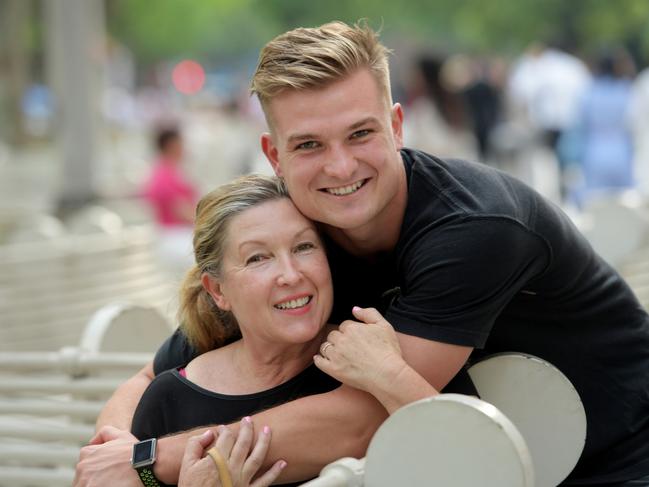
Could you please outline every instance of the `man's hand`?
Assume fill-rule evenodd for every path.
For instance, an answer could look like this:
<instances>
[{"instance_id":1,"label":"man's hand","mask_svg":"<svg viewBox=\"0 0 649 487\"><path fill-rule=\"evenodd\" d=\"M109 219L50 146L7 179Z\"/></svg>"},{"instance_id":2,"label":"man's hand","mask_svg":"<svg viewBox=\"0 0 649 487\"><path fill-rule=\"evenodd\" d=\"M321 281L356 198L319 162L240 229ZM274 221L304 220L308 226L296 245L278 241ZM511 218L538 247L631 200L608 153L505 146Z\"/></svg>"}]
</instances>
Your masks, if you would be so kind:
<instances>
[{"instance_id":1,"label":"man's hand","mask_svg":"<svg viewBox=\"0 0 649 487\"><path fill-rule=\"evenodd\" d=\"M353 307L353 314L359 321L348 320L342 323L338 330L332 331L320 348L320 355L314 356L314 362L317 367L347 385L367 392L373 395L390 414L405 405L428 396L436 395L438 391L403 358L399 338L393 328L376 309Z\"/></svg>"},{"instance_id":2,"label":"man's hand","mask_svg":"<svg viewBox=\"0 0 649 487\"><path fill-rule=\"evenodd\" d=\"M131 460L133 445L139 440L129 432L109 426L105 426L90 440L89 445L82 448L76 470L75 478L73 483L73 487L102 487L115 484L117 478L121 487L141 487L142 484L136 472L131 465Z\"/></svg>"}]
</instances>

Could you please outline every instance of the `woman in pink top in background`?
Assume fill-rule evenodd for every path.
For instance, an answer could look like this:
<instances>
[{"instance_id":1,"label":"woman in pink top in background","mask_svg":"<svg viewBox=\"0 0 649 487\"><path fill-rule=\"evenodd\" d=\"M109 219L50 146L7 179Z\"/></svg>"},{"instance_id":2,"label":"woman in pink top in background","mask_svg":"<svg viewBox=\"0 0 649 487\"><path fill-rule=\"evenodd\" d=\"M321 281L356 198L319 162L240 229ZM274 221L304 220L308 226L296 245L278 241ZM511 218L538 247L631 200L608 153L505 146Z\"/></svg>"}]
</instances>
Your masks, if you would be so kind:
<instances>
[{"instance_id":1,"label":"woman in pink top in background","mask_svg":"<svg viewBox=\"0 0 649 487\"><path fill-rule=\"evenodd\" d=\"M183 142L179 131L173 127L159 131L156 137L156 142L159 153L155 166L146 186L144 194L151 204L154 211L157 223L164 227L183 226L191 226L193 222L194 210L197 199L197 192L193 186L184 176L181 169L183 157Z\"/></svg>"},{"instance_id":2,"label":"woman in pink top in background","mask_svg":"<svg viewBox=\"0 0 649 487\"><path fill-rule=\"evenodd\" d=\"M159 237L158 244L160 257L173 273L183 273L192 263L192 253L191 240L195 206L198 199L198 192L193 185L184 175L182 170L183 156L183 141L179 130L175 128L166 128L158 131L156 135L156 143L159 154L151 174L144 188L143 195L150 204L159 228Z\"/></svg>"}]
</instances>

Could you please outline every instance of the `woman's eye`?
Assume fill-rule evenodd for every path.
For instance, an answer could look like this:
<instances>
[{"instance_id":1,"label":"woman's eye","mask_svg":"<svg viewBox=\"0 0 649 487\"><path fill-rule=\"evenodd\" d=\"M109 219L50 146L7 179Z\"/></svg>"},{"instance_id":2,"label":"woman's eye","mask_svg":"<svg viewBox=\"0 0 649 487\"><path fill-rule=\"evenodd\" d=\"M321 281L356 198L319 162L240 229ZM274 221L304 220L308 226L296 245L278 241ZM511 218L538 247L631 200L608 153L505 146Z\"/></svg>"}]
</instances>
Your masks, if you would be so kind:
<instances>
[{"instance_id":1,"label":"woman's eye","mask_svg":"<svg viewBox=\"0 0 649 487\"><path fill-rule=\"evenodd\" d=\"M315 141L308 141L300 144L295 148L298 150L307 150L314 149L318 147L318 143Z\"/></svg>"},{"instance_id":2,"label":"woman's eye","mask_svg":"<svg viewBox=\"0 0 649 487\"><path fill-rule=\"evenodd\" d=\"M301 243L296 246L296 251L299 252L303 252L311 250L315 248L315 244L311 242L303 242L305 243Z\"/></svg>"},{"instance_id":3,"label":"woman's eye","mask_svg":"<svg viewBox=\"0 0 649 487\"><path fill-rule=\"evenodd\" d=\"M246 265L255 263L263 261L265 257L261 254L256 254L250 257L245 261Z\"/></svg>"}]
</instances>

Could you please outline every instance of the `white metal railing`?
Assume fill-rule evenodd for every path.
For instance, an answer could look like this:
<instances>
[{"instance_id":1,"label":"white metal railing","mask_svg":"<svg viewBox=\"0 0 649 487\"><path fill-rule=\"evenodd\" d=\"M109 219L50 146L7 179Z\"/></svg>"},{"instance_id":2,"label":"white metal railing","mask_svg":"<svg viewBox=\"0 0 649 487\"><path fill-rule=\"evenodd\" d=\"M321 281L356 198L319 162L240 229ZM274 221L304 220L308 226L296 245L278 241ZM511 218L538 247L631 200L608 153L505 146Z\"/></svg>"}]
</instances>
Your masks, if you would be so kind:
<instances>
[{"instance_id":1,"label":"white metal railing","mask_svg":"<svg viewBox=\"0 0 649 487\"><path fill-rule=\"evenodd\" d=\"M155 234L149 226L126 227L113 234L66 235L47 241L0 245L0 315L4 324L0 329L0 350L10 351L55 350L71 343L77 344L85 324L95 310L115 300L144 303L172 312L174 292L165 272L160 266L155 252Z\"/></svg>"},{"instance_id":2,"label":"white metal railing","mask_svg":"<svg viewBox=\"0 0 649 487\"><path fill-rule=\"evenodd\" d=\"M91 422L97 418L104 405L104 401L83 401L79 400L71 401L67 396L62 399L50 398L52 399L25 399L21 398L3 399L0 398L0 415L29 415L41 417L67 416Z\"/></svg>"},{"instance_id":3,"label":"white metal railing","mask_svg":"<svg viewBox=\"0 0 649 487\"><path fill-rule=\"evenodd\" d=\"M167 320L152 308L123 303L111 305L98 311L87 324L79 347L66 347L56 352L0 352L0 487L67 486L71 485L80 449L94 434L94 423L106 400L119 385L153 358L152 350L158 345L150 342L169 335L170 329ZM131 350L143 350L126 353L104 351L124 339Z\"/></svg>"},{"instance_id":4,"label":"white metal railing","mask_svg":"<svg viewBox=\"0 0 649 487\"><path fill-rule=\"evenodd\" d=\"M68 442L80 446L88 442L94 434L94 426L80 424L70 423L63 421L59 423L55 422L53 418L50 424L33 421L33 417L23 423L19 423L19 418L14 418L7 421L0 421L0 437L11 439L12 438L22 440L28 439L43 443L52 442Z\"/></svg>"},{"instance_id":5,"label":"white metal railing","mask_svg":"<svg viewBox=\"0 0 649 487\"><path fill-rule=\"evenodd\" d=\"M74 477L74 468L69 468L59 467L46 470L39 468L33 468L21 466L17 467L7 466L0 466L0 486L7 487L19 487L23 486L36 487L68 487L72 484Z\"/></svg>"},{"instance_id":6,"label":"white metal railing","mask_svg":"<svg viewBox=\"0 0 649 487\"><path fill-rule=\"evenodd\" d=\"M0 456L4 461L21 463L20 464L26 466L59 465L63 464L72 466L77 462L79 454L79 449L62 443L54 443L46 446L30 444L24 444L15 444L11 446L4 445L0 445Z\"/></svg>"},{"instance_id":7,"label":"white metal railing","mask_svg":"<svg viewBox=\"0 0 649 487\"><path fill-rule=\"evenodd\" d=\"M113 370L129 370L138 369L142 367L153 358L153 354L149 353L91 352L75 347L66 347L57 352L0 352L0 370L4 371L21 372L43 370L61 372L73 377L82 376L109 368Z\"/></svg>"}]
</instances>

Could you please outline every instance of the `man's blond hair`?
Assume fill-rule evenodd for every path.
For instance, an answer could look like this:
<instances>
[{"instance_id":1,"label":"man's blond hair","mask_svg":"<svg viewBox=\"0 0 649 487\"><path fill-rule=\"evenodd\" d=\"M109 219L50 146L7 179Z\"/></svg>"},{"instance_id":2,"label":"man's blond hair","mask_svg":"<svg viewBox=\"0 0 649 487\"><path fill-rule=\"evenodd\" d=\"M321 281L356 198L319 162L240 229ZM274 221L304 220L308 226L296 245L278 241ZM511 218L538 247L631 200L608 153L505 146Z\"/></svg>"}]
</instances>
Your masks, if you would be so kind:
<instances>
[{"instance_id":1,"label":"man's blond hair","mask_svg":"<svg viewBox=\"0 0 649 487\"><path fill-rule=\"evenodd\" d=\"M379 42L378 34L363 21L351 26L339 21L334 21L315 28L298 28L280 35L269 42L261 51L257 68L251 82L251 92L257 95L268 119L268 106L273 97L286 90L299 90L320 88L343 78L361 68L368 68L385 96L386 101L391 107L391 98L388 59L389 50Z\"/></svg>"}]
</instances>

